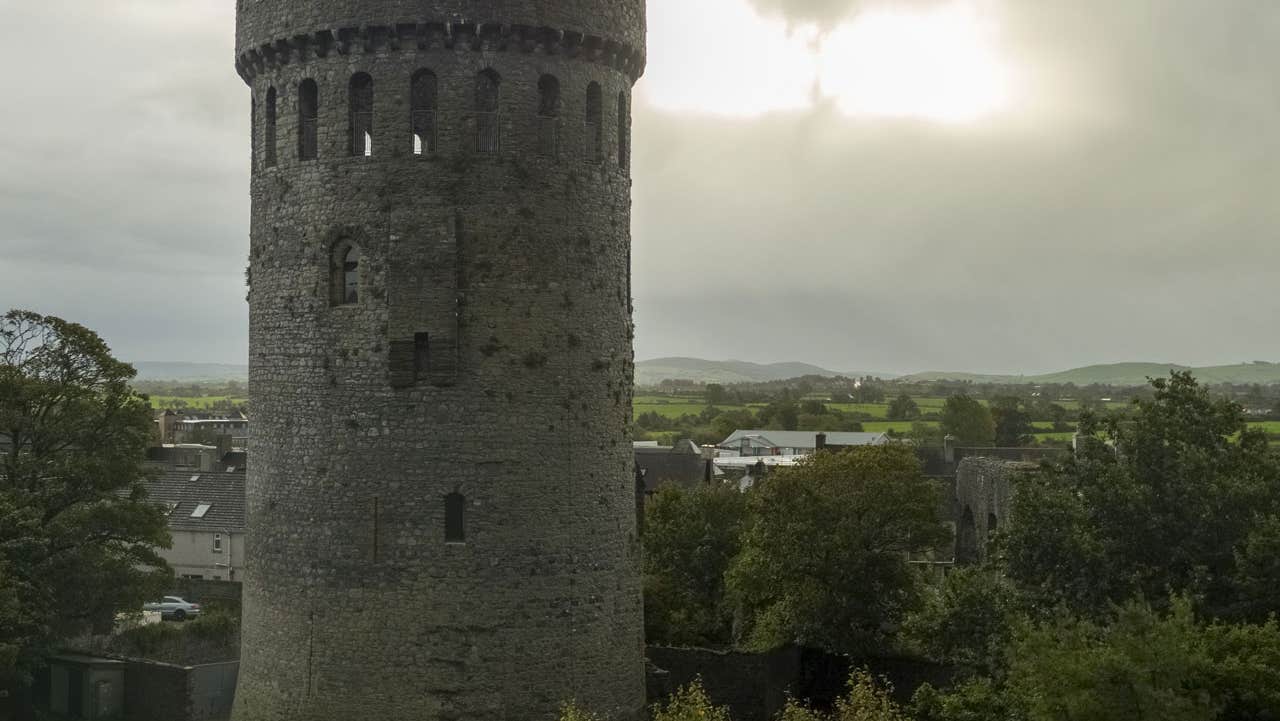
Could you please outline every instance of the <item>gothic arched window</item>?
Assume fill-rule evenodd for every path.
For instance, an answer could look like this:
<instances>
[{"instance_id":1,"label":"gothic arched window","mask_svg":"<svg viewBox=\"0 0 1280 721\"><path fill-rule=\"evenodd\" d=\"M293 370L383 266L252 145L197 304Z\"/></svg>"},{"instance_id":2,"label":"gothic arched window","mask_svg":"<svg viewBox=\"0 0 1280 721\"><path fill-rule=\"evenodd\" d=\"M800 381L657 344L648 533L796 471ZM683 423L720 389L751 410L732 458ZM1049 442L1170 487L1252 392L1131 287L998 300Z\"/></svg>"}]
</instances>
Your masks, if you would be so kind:
<instances>
[{"instance_id":1,"label":"gothic arched window","mask_svg":"<svg viewBox=\"0 0 1280 721\"><path fill-rule=\"evenodd\" d=\"M371 157L373 152L374 93L373 80L369 74L361 72L352 76L349 87L350 133L350 154L355 157Z\"/></svg>"},{"instance_id":2,"label":"gothic arched window","mask_svg":"<svg viewBox=\"0 0 1280 721\"><path fill-rule=\"evenodd\" d=\"M436 150L436 124L435 113L438 91L438 81L436 75L430 70L418 70L411 78L411 131L413 138L413 150L415 155L430 155Z\"/></svg>"},{"instance_id":3,"label":"gothic arched window","mask_svg":"<svg viewBox=\"0 0 1280 721\"><path fill-rule=\"evenodd\" d=\"M445 496L445 539L447 543L464 543L466 539L465 518L466 499L462 494L455 492Z\"/></svg>"},{"instance_id":4,"label":"gothic arched window","mask_svg":"<svg viewBox=\"0 0 1280 721\"><path fill-rule=\"evenodd\" d=\"M499 149L499 95L501 79L497 72L492 69L487 69L477 74L475 90L475 111L477 132L476 141L476 152L481 153L496 153Z\"/></svg>"},{"instance_id":5,"label":"gothic arched window","mask_svg":"<svg viewBox=\"0 0 1280 721\"><path fill-rule=\"evenodd\" d=\"M277 91L273 86L267 89L265 105L265 123L263 144L264 148L264 166L273 168L277 162L276 136L277 132Z\"/></svg>"},{"instance_id":6,"label":"gothic arched window","mask_svg":"<svg viewBox=\"0 0 1280 721\"><path fill-rule=\"evenodd\" d=\"M306 79L299 85L298 102L298 156L300 161L315 160L318 156L318 116L319 104L318 87L315 81L311 79Z\"/></svg>"},{"instance_id":7,"label":"gothic arched window","mask_svg":"<svg viewBox=\"0 0 1280 721\"><path fill-rule=\"evenodd\" d=\"M600 162L603 157L602 92L599 83L592 82L587 88L585 124L586 126L587 158L593 162Z\"/></svg>"},{"instance_id":8,"label":"gothic arched window","mask_svg":"<svg viewBox=\"0 0 1280 721\"><path fill-rule=\"evenodd\" d=\"M543 75L539 81L539 101L538 114L539 152L544 155L553 157L558 154L559 137L559 118L561 110L561 95L560 84L557 78L551 75Z\"/></svg>"},{"instance_id":9,"label":"gothic arched window","mask_svg":"<svg viewBox=\"0 0 1280 721\"><path fill-rule=\"evenodd\" d=\"M360 248L354 244L346 241L338 243L334 248L331 264L331 303L336 306L357 304L360 299L360 283L362 255Z\"/></svg>"}]
</instances>

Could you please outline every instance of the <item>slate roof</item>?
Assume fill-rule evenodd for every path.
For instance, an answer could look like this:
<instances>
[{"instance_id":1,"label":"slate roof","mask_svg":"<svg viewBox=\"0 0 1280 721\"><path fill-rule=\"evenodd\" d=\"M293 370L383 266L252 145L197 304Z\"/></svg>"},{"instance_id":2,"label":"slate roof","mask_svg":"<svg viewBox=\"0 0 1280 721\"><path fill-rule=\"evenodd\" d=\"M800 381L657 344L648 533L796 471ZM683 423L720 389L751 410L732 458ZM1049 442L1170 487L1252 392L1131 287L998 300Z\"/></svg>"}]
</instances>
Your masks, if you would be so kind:
<instances>
[{"instance_id":1,"label":"slate roof","mask_svg":"<svg viewBox=\"0 0 1280 721\"><path fill-rule=\"evenodd\" d=\"M225 467L213 472L200 472L190 469L165 471L154 479L146 482L150 500L159 503L177 505L169 515L169 525L172 530L240 533L245 530L245 473L242 466L233 472L227 472ZM202 518L192 518L191 513L201 504L209 504L210 508Z\"/></svg>"},{"instance_id":2,"label":"slate roof","mask_svg":"<svg viewBox=\"0 0 1280 721\"><path fill-rule=\"evenodd\" d=\"M636 465L645 470L644 480L646 493L653 493L663 483L673 483L686 487L691 487L705 482L707 461L703 459L696 446L687 441L683 441L675 447L639 446L634 447Z\"/></svg>"},{"instance_id":3,"label":"slate roof","mask_svg":"<svg viewBox=\"0 0 1280 721\"><path fill-rule=\"evenodd\" d=\"M822 432L763 430L738 430L721 443L721 447L736 447L744 437L759 436L761 441L776 448L816 448L816 436ZM848 446L881 445L887 442L887 436L883 433L849 432L826 432L828 446Z\"/></svg>"}]
</instances>

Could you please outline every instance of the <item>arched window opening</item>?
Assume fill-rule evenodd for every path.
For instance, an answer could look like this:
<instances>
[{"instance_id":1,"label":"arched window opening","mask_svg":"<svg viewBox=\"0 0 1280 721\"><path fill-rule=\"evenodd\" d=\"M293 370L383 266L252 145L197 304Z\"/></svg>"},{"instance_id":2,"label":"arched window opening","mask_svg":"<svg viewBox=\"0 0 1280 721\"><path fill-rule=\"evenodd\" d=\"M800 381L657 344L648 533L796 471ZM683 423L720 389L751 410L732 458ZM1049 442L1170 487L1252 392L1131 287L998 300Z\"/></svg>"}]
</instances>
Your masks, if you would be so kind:
<instances>
[{"instance_id":1,"label":"arched window opening","mask_svg":"<svg viewBox=\"0 0 1280 721\"><path fill-rule=\"evenodd\" d=\"M554 157L558 154L559 138L559 118L561 110L561 95L560 84L557 78L551 75L543 75L539 81L539 102L538 115L539 151L542 155Z\"/></svg>"},{"instance_id":2,"label":"arched window opening","mask_svg":"<svg viewBox=\"0 0 1280 721\"><path fill-rule=\"evenodd\" d=\"M436 75L429 70L424 69L416 72L411 79L411 131L413 138L413 150L415 155L429 155L436 151L436 123L435 114L438 92L438 81Z\"/></svg>"},{"instance_id":3,"label":"arched window opening","mask_svg":"<svg viewBox=\"0 0 1280 721\"><path fill-rule=\"evenodd\" d=\"M587 158L593 162L601 162L603 155L602 98L602 93L600 85L594 82L588 86L586 102L586 118Z\"/></svg>"},{"instance_id":4,"label":"arched window opening","mask_svg":"<svg viewBox=\"0 0 1280 721\"><path fill-rule=\"evenodd\" d=\"M374 95L373 80L369 74L361 72L352 76L349 86L350 134L350 154L355 157L371 157L373 152L372 138L374 117L373 113Z\"/></svg>"},{"instance_id":5,"label":"arched window opening","mask_svg":"<svg viewBox=\"0 0 1280 721\"><path fill-rule=\"evenodd\" d=\"M445 539L447 543L464 543L466 539L465 528L465 513L466 499L462 494L455 492L445 496Z\"/></svg>"},{"instance_id":6,"label":"arched window opening","mask_svg":"<svg viewBox=\"0 0 1280 721\"><path fill-rule=\"evenodd\" d=\"M277 131L277 90L273 87L269 87L266 96L264 138L264 166L273 168L277 163L276 135Z\"/></svg>"},{"instance_id":7,"label":"arched window opening","mask_svg":"<svg viewBox=\"0 0 1280 721\"><path fill-rule=\"evenodd\" d=\"M500 77L493 69L486 69L477 75L475 91L475 109L477 134L476 139L476 152L481 153L496 153L499 149L499 101Z\"/></svg>"},{"instance_id":8,"label":"arched window opening","mask_svg":"<svg viewBox=\"0 0 1280 721\"><path fill-rule=\"evenodd\" d=\"M318 87L315 81L311 79L306 79L299 85L298 106L299 121L298 138L298 156L300 161L315 160L318 156L318 110L319 104Z\"/></svg>"},{"instance_id":9,"label":"arched window opening","mask_svg":"<svg viewBox=\"0 0 1280 721\"><path fill-rule=\"evenodd\" d=\"M621 92L618 97L618 162L620 167L625 170L629 168L630 154L630 115L628 109L628 100L625 92Z\"/></svg>"},{"instance_id":10,"label":"arched window opening","mask_svg":"<svg viewBox=\"0 0 1280 721\"><path fill-rule=\"evenodd\" d=\"M331 274L331 301L334 306L358 304L360 297L360 282L362 255L360 248L352 243L342 242L334 247Z\"/></svg>"}]
</instances>

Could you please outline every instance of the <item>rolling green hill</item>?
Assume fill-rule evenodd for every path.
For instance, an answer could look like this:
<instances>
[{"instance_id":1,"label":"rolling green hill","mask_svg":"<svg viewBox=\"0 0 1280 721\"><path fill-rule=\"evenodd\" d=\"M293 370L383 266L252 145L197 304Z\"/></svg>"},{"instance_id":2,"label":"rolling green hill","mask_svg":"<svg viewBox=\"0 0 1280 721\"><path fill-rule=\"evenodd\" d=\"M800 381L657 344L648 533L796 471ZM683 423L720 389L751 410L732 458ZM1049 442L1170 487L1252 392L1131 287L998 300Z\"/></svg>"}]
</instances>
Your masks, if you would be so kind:
<instances>
[{"instance_id":1,"label":"rolling green hill","mask_svg":"<svg viewBox=\"0 0 1280 721\"><path fill-rule=\"evenodd\" d=\"M668 379L690 380L701 383L743 383L782 380L808 375L814 375L830 377L849 374L832 371L808 364L796 362L768 364L759 364L741 361L711 361L702 359L674 357L642 361L636 364L636 385L651 386Z\"/></svg>"},{"instance_id":2,"label":"rolling green hill","mask_svg":"<svg viewBox=\"0 0 1280 721\"><path fill-rule=\"evenodd\" d=\"M966 373L938 372L919 373L906 376L900 380L914 381L953 380L998 383L1072 383L1076 385L1100 384L1120 386L1138 386L1147 384L1147 378L1167 376L1172 370L1190 371L1203 383L1267 384L1280 383L1280 364L1259 361L1243 364L1196 368L1170 363L1125 363L1089 366L1060 372L1038 375L990 375Z\"/></svg>"}]
</instances>

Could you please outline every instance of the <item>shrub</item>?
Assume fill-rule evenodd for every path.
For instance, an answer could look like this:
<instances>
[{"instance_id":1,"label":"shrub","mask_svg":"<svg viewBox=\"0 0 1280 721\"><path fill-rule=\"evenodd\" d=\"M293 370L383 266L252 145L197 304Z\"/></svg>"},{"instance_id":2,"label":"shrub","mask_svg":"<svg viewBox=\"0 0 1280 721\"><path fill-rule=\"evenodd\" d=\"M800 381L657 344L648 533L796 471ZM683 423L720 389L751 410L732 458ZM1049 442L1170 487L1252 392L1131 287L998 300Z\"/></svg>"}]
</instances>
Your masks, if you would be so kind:
<instances>
[{"instance_id":1,"label":"shrub","mask_svg":"<svg viewBox=\"0 0 1280 721\"><path fill-rule=\"evenodd\" d=\"M657 706L652 721L731 721L727 707L716 707L711 701L699 678L688 685L681 688L669 698L666 704Z\"/></svg>"}]
</instances>

